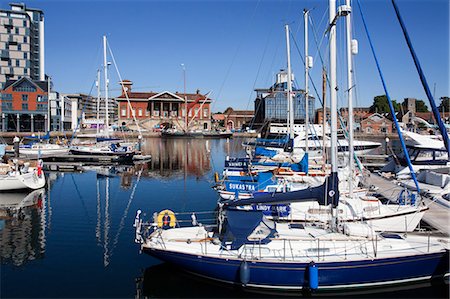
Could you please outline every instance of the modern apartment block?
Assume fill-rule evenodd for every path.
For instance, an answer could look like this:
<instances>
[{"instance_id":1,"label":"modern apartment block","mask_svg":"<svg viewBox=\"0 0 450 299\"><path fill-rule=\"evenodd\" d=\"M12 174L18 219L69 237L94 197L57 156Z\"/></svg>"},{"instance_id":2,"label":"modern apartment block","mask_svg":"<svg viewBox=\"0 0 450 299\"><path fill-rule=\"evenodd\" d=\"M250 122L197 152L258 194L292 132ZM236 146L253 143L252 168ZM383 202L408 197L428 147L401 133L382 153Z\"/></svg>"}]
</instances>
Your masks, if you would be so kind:
<instances>
[{"instance_id":1,"label":"modern apartment block","mask_svg":"<svg viewBox=\"0 0 450 299\"><path fill-rule=\"evenodd\" d=\"M8 80L15 80L21 77L28 77L36 81L45 81L44 52L44 14L42 10L29 8L23 3L10 3L10 10L0 9L0 89L2 89Z\"/></svg>"}]
</instances>

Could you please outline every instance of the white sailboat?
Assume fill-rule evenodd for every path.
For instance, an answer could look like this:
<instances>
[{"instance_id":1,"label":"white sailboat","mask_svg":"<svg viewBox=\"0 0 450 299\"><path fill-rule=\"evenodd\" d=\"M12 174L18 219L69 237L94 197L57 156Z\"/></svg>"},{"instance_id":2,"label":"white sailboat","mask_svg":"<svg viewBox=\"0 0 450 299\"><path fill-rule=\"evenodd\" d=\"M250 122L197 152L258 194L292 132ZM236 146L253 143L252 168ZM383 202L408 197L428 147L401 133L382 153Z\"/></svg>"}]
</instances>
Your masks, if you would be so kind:
<instances>
[{"instance_id":1,"label":"white sailboat","mask_svg":"<svg viewBox=\"0 0 450 299\"><path fill-rule=\"evenodd\" d=\"M30 162L26 162L20 165L18 160L15 158L11 164L0 163L0 191L8 191L24 189L31 189L35 190L44 187L46 182L44 174L42 168L42 162L43 161L39 160L36 166L31 166Z\"/></svg>"},{"instance_id":2,"label":"white sailboat","mask_svg":"<svg viewBox=\"0 0 450 299\"><path fill-rule=\"evenodd\" d=\"M78 155L111 155L120 156L131 161L136 153L136 151L133 145L129 143L124 143L117 139L113 139L109 141L107 140L100 142L98 142L93 145L75 145L70 147L70 153ZM110 135L109 117L109 108L108 89L109 85L108 72L107 49L107 40L106 36L103 36L103 65L104 73L105 95L105 122L104 133L106 133L106 139L109 139ZM98 71L97 85L98 89L97 91L98 95L97 104L97 119L99 118L100 84L100 74ZM99 126L97 123L97 134L99 134Z\"/></svg>"}]
</instances>

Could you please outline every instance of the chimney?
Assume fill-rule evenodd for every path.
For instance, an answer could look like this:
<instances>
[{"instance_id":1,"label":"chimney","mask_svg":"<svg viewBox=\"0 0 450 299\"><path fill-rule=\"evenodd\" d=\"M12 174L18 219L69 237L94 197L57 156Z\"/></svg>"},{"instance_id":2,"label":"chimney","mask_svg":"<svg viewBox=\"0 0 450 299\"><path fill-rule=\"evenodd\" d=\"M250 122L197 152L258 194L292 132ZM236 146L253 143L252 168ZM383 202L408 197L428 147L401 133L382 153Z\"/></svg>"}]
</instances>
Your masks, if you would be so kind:
<instances>
[{"instance_id":1,"label":"chimney","mask_svg":"<svg viewBox=\"0 0 450 299\"><path fill-rule=\"evenodd\" d=\"M125 96L125 91L129 94L131 91L132 83L133 85L132 81L128 80L124 80L120 82L119 83L120 87L121 85L122 96L126 97ZM123 85L123 89L122 87Z\"/></svg>"},{"instance_id":2,"label":"chimney","mask_svg":"<svg viewBox=\"0 0 450 299\"><path fill-rule=\"evenodd\" d=\"M196 91L196 94L199 94L200 92L200 90L198 88Z\"/></svg>"}]
</instances>

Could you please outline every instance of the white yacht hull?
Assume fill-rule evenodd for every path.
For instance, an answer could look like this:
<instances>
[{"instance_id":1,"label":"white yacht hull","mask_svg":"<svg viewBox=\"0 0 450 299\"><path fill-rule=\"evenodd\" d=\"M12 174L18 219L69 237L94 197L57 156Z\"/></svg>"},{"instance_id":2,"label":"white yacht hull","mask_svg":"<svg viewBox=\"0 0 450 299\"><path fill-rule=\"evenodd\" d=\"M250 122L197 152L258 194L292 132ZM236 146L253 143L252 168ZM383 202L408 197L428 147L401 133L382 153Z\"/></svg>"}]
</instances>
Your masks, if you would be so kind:
<instances>
[{"instance_id":1,"label":"white yacht hull","mask_svg":"<svg viewBox=\"0 0 450 299\"><path fill-rule=\"evenodd\" d=\"M31 171L24 174L19 174L13 173L5 175L0 175L0 191L5 191L25 189L39 189L45 186L45 181L46 183L45 177L43 173L38 177L37 171Z\"/></svg>"}]
</instances>

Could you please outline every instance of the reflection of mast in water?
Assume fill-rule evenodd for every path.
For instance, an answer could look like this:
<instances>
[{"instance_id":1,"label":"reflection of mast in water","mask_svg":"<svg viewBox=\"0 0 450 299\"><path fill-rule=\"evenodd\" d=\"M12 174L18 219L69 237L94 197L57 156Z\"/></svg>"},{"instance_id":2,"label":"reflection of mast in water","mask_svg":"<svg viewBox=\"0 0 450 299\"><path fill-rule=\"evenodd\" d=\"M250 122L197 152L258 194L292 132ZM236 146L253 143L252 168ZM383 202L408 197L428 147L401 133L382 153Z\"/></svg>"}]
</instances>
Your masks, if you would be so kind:
<instances>
[{"instance_id":1,"label":"reflection of mast in water","mask_svg":"<svg viewBox=\"0 0 450 299\"><path fill-rule=\"evenodd\" d=\"M105 213L104 234L104 247L103 245L104 251L104 265L106 268L109 264L109 247L108 249L109 241L109 230L110 226L109 211L109 177L106 177L106 184L105 205Z\"/></svg>"},{"instance_id":2,"label":"reflection of mast in water","mask_svg":"<svg viewBox=\"0 0 450 299\"><path fill-rule=\"evenodd\" d=\"M143 171L143 167L141 165L141 169L139 170L137 179L135 185L134 185L130 196L128 202L121 219L120 221L118 230L115 236L111 250L111 256L115 247L118 243L119 236L125 225L125 218L127 217L129 209L135 194L136 188L140 180Z\"/></svg>"},{"instance_id":3,"label":"reflection of mast in water","mask_svg":"<svg viewBox=\"0 0 450 299\"><path fill-rule=\"evenodd\" d=\"M100 244L101 240L101 230L100 232L101 226L101 210L100 191L100 183L97 175L96 179L96 183L97 199L97 219L96 228L95 230L96 234L97 244Z\"/></svg>"}]
</instances>

